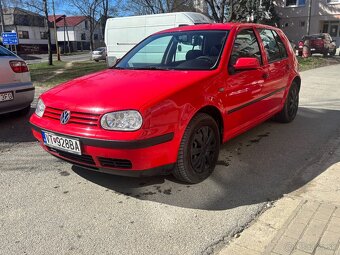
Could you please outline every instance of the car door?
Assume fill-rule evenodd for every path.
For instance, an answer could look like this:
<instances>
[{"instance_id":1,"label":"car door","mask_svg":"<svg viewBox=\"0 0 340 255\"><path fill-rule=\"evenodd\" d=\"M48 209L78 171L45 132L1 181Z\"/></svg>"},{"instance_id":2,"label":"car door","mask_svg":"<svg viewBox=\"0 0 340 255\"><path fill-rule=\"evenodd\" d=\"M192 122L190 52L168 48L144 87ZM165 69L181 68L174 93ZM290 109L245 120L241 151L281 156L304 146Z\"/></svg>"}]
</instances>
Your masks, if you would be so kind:
<instances>
[{"instance_id":1,"label":"car door","mask_svg":"<svg viewBox=\"0 0 340 255\"><path fill-rule=\"evenodd\" d=\"M226 130L230 133L226 136L234 136L251 123L262 113L262 110L258 108L256 103L259 99L261 95L264 82L264 78L265 74L263 70L262 61L262 56L259 43L254 30L251 28L246 28L237 32L234 41L233 46L228 65L228 73L225 83L225 91L222 101L226 110L227 125ZM233 67L238 59L243 57L248 58L257 58L261 64L261 68L251 70L235 71Z\"/></svg>"},{"instance_id":2,"label":"car door","mask_svg":"<svg viewBox=\"0 0 340 255\"><path fill-rule=\"evenodd\" d=\"M287 51L283 42L279 35L276 31L269 29L257 29L265 55L264 64L263 68L266 74L266 82L265 82L262 90L261 99L262 99L259 103L259 108L264 109L265 115L270 114L278 109L281 105L283 98L284 92L288 82L289 78L289 71L291 67L290 64Z\"/></svg>"}]
</instances>

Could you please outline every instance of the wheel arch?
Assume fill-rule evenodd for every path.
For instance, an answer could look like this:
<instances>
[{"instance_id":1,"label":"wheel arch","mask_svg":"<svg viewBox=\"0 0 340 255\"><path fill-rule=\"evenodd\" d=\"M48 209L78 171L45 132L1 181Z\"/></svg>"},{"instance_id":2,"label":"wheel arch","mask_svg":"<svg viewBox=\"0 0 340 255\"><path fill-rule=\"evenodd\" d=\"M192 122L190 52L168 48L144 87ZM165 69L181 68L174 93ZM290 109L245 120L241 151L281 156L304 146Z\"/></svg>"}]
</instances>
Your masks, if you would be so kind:
<instances>
[{"instance_id":1,"label":"wheel arch","mask_svg":"<svg viewBox=\"0 0 340 255\"><path fill-rule=\"evenodd\" d=\"M220 111L216 106L210 105L206 105L198 110L194 115L193 117L199 113L205 113L212 117L216 122L218 126L220 134L220 142L223 143L223 138L224 126L223 119L222 115Z\"/></svg>"},{"instance_id":2,"label":"wheel arch","mask_svg":"<svg viewBox=\"0 0 340 255\"><path fill-rule=\"evenodd\" d=\"M301 83L301 77L300 76L297 76L293 79L292 83L296 82L296 83L298 86L299 91L300 91Z\"/></svg>"}]
</instances>

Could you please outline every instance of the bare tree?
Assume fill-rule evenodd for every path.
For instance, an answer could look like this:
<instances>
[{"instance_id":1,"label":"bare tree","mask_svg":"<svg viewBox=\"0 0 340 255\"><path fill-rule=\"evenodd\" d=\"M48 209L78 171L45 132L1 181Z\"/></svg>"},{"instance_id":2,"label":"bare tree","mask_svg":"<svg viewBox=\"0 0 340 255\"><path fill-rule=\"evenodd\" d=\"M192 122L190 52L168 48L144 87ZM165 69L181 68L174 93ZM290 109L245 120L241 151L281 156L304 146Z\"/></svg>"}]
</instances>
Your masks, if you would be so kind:
<instances>
[{"instance_id":1,"label":"bare tree","mask_svg":"<svg viewBox=\"0 0 340 255\"><path fill-rule=\"evenodd\" d=\"M222 23L227 21L250 22L262 23L274 25L278 23L278 17L275 11L273 1L271 0L205 0L208 6L210 16L214 21Z\"/></svg>"},{"instance_id":2,"label":"bare tree","mask_svg":"<svg viewBox=\"0 0 340 255\"><path fill-rule=\"evenodd\" d=\"M53 64L52 54L51 35L50 31L48 18L49 14L49 5L48 0L22 0L23 5L29 8L30 9L32 9L37 12L43 14L44 18L44 23L45 31L47 35L48 47L48 64L51 65Z\"/></svg>"},{"instance_id":3,"label":"bare tree","mask_svg":"<svg viewBox=\"0 0 340 255\"><path fill-rule=\"evenodd\" d=\"M133 14L153 14L173 12L182 11L191 11L195 10L194 1L190 0L131 0L126 3L124 7L124 11L128 11L132 13Z\"/></svg>"},{"instance_id":4,"label":"bare tree","mask_svg":"<svg viewBox=\"0 0 340 255\"><path fill-rule=\"evenodd\" d=\"M88 19L89 23L90 43L90 51L94 50L94 32L97 27L99 23L99 16L100 10L99 10L103 0L69 0L69 1L73 6L77 8L78 12L80 13Z\"/></svg>"}]
</instances>

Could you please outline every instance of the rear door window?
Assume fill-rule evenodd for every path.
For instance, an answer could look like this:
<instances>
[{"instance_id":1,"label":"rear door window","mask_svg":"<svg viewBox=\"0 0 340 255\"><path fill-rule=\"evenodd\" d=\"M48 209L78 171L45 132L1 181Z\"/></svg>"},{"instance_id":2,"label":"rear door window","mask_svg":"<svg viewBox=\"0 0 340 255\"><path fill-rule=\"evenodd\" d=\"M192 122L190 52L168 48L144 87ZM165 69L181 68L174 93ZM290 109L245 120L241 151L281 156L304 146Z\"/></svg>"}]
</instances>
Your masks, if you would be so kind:
<instances>
[{"instance_id":1,"label":"rear door window","mask_svg":"<svg viewBox=\"0 0 340 255\"><path fill-rule=\"evenodd\" d=\"M0 56L16 56L14 54L5 48L1 46L0 47Z\"/></svg>"},{"instance_id":2,"label":"rear door window","mask_svg":"<svg viewBox=\"0 0 340 255\"><path fill-rule=\"evenodd\" d=\"M273 33L277 43L280 50L281 56L281 58L286 58L288 56L287 51L283 42L280 37L277 33L277 32L272 30L272 34Z\"/></svg>"},{"instance_id":3,"label":"rear door window","mask_svg":"<svg viewBox=\"0 0 340 255\"><path fill-rule=\"evenodd\" d=\"M281 52L278 44L272 31L267 29L260 29L259 31L265 50L268 60L268 62L273 62L281 59Z\"/></svg>"}]
</instances>

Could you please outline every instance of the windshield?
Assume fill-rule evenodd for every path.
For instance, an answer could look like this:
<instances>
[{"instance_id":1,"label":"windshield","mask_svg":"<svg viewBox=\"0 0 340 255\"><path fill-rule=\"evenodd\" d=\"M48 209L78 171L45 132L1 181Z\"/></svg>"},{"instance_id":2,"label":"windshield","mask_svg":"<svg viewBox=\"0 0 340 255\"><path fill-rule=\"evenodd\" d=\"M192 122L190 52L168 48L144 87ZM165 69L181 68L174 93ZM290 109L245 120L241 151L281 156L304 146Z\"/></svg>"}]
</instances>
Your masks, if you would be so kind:
<instances>
[{"instance_id":1,"label":"windshield","mask_svg":"<svg viewBox=\"0 0 340 255\"><path fill-rule=\"evenodd\" d=\"M217 67L222 50L229 31L214 30L212 31L188 31L160 34L151 36L143 41L122 58L114 68L120 69L146 70L144 69L155 70L210 70Z\"/></svg>"},{"instance_id":2,"label":"windshield","mask_svg":"<svg viewBox=\"0 0 340 255\"><path fill-rule=\"evenodd\" d=\"M0 56L15 56L15 54L14 54L5 48L1 46L0 47Z\"/></svg>"}]
</instances>

